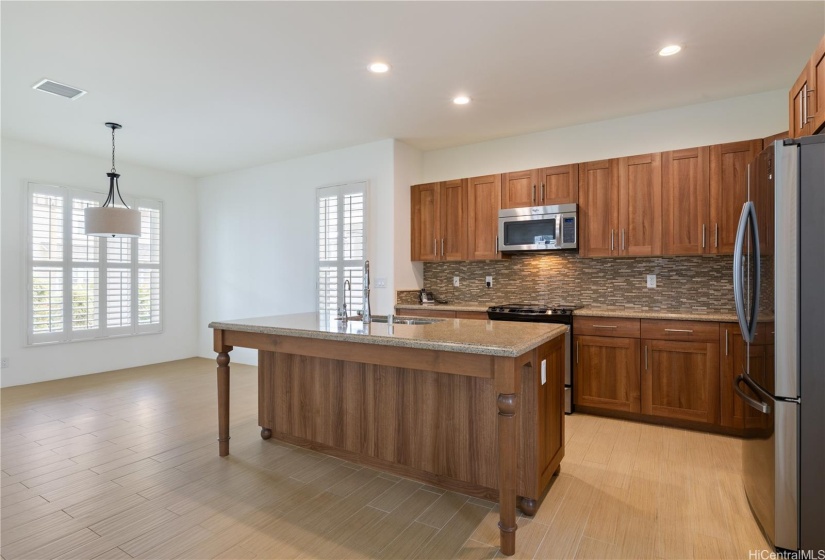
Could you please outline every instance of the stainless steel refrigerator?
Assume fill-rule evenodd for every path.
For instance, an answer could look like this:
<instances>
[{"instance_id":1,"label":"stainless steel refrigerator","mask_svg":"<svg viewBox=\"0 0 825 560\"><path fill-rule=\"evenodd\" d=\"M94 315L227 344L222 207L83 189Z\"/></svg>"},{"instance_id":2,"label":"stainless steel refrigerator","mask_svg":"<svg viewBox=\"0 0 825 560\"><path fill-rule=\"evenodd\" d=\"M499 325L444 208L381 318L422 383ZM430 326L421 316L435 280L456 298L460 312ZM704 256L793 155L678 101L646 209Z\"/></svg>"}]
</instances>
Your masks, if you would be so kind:
<instances>
[{"instance_id":1,"label":"stainless steel refrigerator","mask_svg":"<svg viewBox=\"0 0 825 560\"><path fill-rule=\"evenodd\" d=\"M744 484L750 506L765 535L777 549L814 551L814 559L825 546L825 135L778 141L767 147L748 168L748 200L742 208L733 263L735 305L743 338L747 344L746 363L734 383L734 391L749 407L742 453Z\"/></svg>"}]
</instances>

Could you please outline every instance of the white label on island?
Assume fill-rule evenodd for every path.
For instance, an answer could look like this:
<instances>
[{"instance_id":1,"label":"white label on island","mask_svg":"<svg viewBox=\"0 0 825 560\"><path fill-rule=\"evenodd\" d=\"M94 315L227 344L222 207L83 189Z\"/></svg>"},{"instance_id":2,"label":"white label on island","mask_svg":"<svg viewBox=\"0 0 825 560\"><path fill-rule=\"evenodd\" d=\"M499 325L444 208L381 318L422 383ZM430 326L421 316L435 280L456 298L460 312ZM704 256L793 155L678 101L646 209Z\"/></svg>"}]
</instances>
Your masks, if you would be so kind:
<instances>
[{"instance_id":1,"label":"white label on island","mask_svg":"<svg viewBox=\"0 0 825 560\"><path fill-rule=\"evenodd\" d=\"M541 383L542 385L546 384L547 379L546 360L547 359L545 359L541 361Z\"/></svg>"}]
</instances>

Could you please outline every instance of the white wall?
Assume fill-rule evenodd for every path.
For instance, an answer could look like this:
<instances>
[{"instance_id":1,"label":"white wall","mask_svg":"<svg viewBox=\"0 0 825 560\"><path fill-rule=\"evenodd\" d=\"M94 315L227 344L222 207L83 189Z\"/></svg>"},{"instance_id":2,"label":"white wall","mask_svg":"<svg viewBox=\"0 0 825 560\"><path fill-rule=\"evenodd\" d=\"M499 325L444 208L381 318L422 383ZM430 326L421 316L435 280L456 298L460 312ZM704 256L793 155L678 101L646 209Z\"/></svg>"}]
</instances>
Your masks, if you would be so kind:
<instances>
[{"instance_id":1,"label":"white wall","mask_svg":"<svg viewBox=\"0 0 825 560\"><path fill-rule=\"evenodd\" d=\"M411 218L411 205L410 186L421 183L422 159L422 152L400 141L395 141L393 162L394 166L395 197L394 212L395 241L394 246L395 272L394 290L412 290L423 288L423 262L411 262L411 230L409 226ZM398 225L405 224L406 228Z\"/></svg>"},{"instance_id":2,"label":"white wall","mask_svg":"<svg viewBox=\"0 0 825 560\"><path fill-rule=\"evenodd\" d=\"M0 383L4 387L186 358L196 354L197 280L197 212L195 182L194 178L121 162L118 169L124 180L122 187L125 194L160 199L164 203L163 232L163 310L164 332L159 334L38 346L25 346L26 313L25 224L27 182L31 181L101 191L108 189L106 174L112 161L3 138L0 147L2 151L2 175L0 208L2 212L2 277L0 302L2 307L2 356L10 358L10 368L0 371Z\"/></svg>"},{"instance_id":3,"label":"white wall","mask_svg":"<svg viewBox=\"0 0 825 560\"><path fill-rule=\"evenodd\" d=\"M204 178L198 180L198 201L200 221L200 263L201 295L199 335L199 354L206 357L214 357L211 331L206 327L210 321L315 311L317 307L316 280L316 188L364 180L369 182L367 238L372 284L371 302L373 313L388 313L394 305L394 185L393 162L395 140L377 142ZM230 357L236 362L257 364L257 352L237 348ZM386 289L375 288L376 278L387 278Z\"/></svg>"},{"instance_id":4,"label":"white wall","mask_svg":"<svg viewBox=\"0 0 825 560\"><path fill-rule=\"evenodd\" d=\"M787 89L763 93L597 122L440 150L423 153L422 183L555 165L582 162L764 137L788 129ZM609 102L609 92L605 92L605 99Z\"/></svg>"}]
</instances>

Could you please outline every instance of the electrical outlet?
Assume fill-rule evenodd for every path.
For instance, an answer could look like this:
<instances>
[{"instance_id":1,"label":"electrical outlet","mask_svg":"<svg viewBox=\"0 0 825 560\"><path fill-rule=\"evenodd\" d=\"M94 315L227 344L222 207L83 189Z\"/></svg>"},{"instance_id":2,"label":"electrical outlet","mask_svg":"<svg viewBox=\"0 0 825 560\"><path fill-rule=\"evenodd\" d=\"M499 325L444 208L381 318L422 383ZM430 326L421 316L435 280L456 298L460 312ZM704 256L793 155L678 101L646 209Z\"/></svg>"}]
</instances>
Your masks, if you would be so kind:
<instances>
[{"instance_id":1,"label":"electrical outlet","mask_svg":"<svg viewBox=\"0 0 825 560\"><path fill-rule=\"evenodd\" d=\"M656 274L648 274L647 277L647 288L656 288L657 286Z\"/></svg>"},{"instance_id":2,"label":"electrical outlet","mask_svg":"<svg viewBox=\"0 0 825 560\"><path fill-rule=\"evenodd\" d=\"M458 276L454 276L453 279L453 286L455 287L459 287L460 285L460 277Z\"/></svg>"},{"instance_id":3,"label":"electrical outlet","mask_svg":"<svg viewBox=\"0 0 825 560\"><path fill-rule=\"evenodd\" d=\"M486 287L488 288L492 288L493 284L493 276L486 276L485 283Z\"/></svg>"},{"instance_id":4,"label":"electrical outlet","mask_svg":"<svg viewBox=\"0 0 825 560\"><path fill-rule=\"evenodd\" d=\"M387 282L386 278L381 277L377 277L375 283L375 287L378 288L386 288L386 282Z\"/></svg>"},{"instance_id":5,"label":"electrical outlet","mask_svg":"<svg viewBox=\"0 0 825 560\"><path fill-rule=\"evenodd\" d=\"M9 367L9 358L5 357L2 357L4 358L0 359L0 368L4 369Z\"/></svg>"}]
</instances>

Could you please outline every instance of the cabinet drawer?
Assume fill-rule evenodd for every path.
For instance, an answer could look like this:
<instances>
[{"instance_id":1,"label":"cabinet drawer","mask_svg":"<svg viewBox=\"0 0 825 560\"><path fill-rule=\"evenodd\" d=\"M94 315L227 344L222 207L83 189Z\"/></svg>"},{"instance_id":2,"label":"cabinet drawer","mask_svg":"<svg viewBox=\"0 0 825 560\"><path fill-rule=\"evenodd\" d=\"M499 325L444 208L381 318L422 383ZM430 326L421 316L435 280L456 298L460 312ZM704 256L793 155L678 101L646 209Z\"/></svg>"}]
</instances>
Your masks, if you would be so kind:
<instances>
[{"instance_id":1,"label":"cabinet drawer","mask_svg":"<svg viewBox=\"0 0 825 560\"><path fill-rule=\"evenodd\" d=\"M486 312L460 311L455 311L455 317L459 319L466 319L487 320L488 316Z\"/></svg>"},{"instance_id":2,"label":"cabinet drawer","mask_svg":"<svg viewBox=\"0 0 825 560\"><path fill-rule=\"evenodd\" d=\"M588 335L614 337L621 337L640 338L640 319L614 318L592 317L574 317L573 330L576 335Z\"/></svg>"},{"instance_id":3,"label":"cabinet drawer","mask_svg":"<svg viewBox=\"0 0 825 560\"><path fill-rule=\"evenodd\" d=\"M668 320L658 320L642 319L641 324L641 337L645 339L682 341L691 342L719 342L719 325L715 322Z\"/></svg>"},{"instance_id":4,"label":"cabinet drawer","mask_svg":"<svg viewBox=\"0 0 825 560\"><path fill-rule=\"evenodd\" d=\"M401 309L396 311L398 316L424 317L433 318L456 318L456 311L430 309Z\"/></svg>"}]
</instances>

